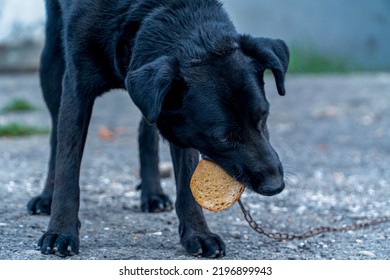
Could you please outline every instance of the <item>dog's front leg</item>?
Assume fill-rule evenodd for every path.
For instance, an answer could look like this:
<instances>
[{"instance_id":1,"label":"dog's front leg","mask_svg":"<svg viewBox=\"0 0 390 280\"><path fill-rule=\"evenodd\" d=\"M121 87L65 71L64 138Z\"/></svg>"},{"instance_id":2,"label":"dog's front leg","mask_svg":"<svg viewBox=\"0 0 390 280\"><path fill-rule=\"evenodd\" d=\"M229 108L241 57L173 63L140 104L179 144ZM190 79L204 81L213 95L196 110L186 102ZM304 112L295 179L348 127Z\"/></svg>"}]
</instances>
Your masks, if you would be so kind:
<instances>
[{"instance_id":1,"label":"dog's front leg","mask_svg":"<svg viewBox=\"0 0 390 280\"><path fill-rule=\"evenodd\" d=\"M159 139L156 127L153 125L148 124L144 118L141 119L139 130L139 148L141 171L140 169L141 183L141 208L143 212L153 212L172 211L172 203L168 196L164 194L160 184L159 163L158 155L159 143Z\"/></svg>"},{"instance_id":2,"label":"dog's front leg","mask_svg":"<svg viewBox=\"0 0 390 280\"><path fill-rule=\"evenodd\" d=\"M177 192L177 199L175 205L180 224L179 225L180 242L189 253L196 256L209 257L220 257L225 255L225 244L218 235L212 233L209 229L205 220L202 209L196 202L192 194L190 187L190 181L193 173L199 161L199 153L193 149L183 149L171 144L170 145L171 153L173 161Z\"/></svg>"},{"instance_id":3,"label":"dog's front leg","mask_svg":"<svg viewBox=\"0 0 390 280\"><path fill-rule=\"evenodd\" d=\"M85 87L78 83L75 77L68 73L65 73L63 85L63 91L59 117L58 137L54 190L51 208L51 216L47 232L41 238L38 243L42 253L47 254L56 254L61 256L65 256L77 254L79 250L79 230L80 224L78 216L80 191L79 186L79 178L81 161L94 100L88 93Z\"/></svg>"}]
</instances>

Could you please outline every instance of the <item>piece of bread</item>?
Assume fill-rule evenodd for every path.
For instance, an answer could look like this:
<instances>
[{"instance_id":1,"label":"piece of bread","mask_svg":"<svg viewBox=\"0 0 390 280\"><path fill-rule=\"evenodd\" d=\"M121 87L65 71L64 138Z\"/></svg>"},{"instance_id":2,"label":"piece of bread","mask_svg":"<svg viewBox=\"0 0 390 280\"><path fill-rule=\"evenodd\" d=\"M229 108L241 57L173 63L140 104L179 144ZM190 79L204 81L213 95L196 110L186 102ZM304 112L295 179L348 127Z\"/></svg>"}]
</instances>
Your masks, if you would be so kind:
<instances>
[{"instance_id":1,"label":"piece of bread","mask_svg":"<svg viewBox=\"0 0 390 280\"><path fill-rule=\"evenodd\" d=\"M195 199L202 207L211 211L221 211L233 205L240 197L245 188L243 184L239 182L226 173L220 166L210 161L202 159L195 170L191 180L190 186Z\"/></svg>"}]
</instances>

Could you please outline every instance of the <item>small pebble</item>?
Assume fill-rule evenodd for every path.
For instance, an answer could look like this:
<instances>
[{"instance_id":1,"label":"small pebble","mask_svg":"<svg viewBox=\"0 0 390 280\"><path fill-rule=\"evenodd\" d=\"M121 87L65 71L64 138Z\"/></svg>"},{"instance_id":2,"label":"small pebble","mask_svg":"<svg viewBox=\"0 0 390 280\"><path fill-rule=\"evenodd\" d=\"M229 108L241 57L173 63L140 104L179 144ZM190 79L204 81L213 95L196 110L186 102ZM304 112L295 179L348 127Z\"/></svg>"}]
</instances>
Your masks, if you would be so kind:
<instances>
[{"instance_id":1,"label":"small pebble","mask_svg":"<svg viewBox=\"0 0 390 280\"><path fill-rule=\"evenodd\" d=\"M306 244L308 243L303 242L301 243L297 246L301 249L305 249L306 250L310 249L310 245Z\"/></svg>"},{"instance_id":2,"label":"small pebble","mask_svg":"<svg viewBox=\"0 0 390 280\"><path fill-rule=\"evenodd\" d=\"M375 253L371 251L367 251L363 250L364 251L360 251L357 253L363 256L375 258L376 256L376 254Z\"/></svg>"},{"instance_id":3,"label":"small pebble","mask_svg":"<svg viewBox=\"0 0 390 280\"><path fill-rule=\"evenodd\" d=\"M233 238L237 239L241 239L242 237L242 236L241 232L237 231L233 231L232 233L231 231L231 236L232 234Z\"/></svg>"},{"instance_id":4,"label":"small pebble","mask_svg":"<svg viewBox=\"0 0 390 280\"><path fill-rule=\"evenodd\" d=\"M159 163L159 169L160 177L163 178L167 178L171 177L173 169L173 166L171 162L163 162Z\"/></svg>"},{"instance_id":5,"label":"small pebble","mask_svg":"<svg viewBox=\"0 0 390 280\"><path fill-rule=\"evenodd\" d=\"M289 244L288 243L286 247L291 250L297 250L298 248L299 247L294 244L290 243Z\"/></svg>"}]
</instances>

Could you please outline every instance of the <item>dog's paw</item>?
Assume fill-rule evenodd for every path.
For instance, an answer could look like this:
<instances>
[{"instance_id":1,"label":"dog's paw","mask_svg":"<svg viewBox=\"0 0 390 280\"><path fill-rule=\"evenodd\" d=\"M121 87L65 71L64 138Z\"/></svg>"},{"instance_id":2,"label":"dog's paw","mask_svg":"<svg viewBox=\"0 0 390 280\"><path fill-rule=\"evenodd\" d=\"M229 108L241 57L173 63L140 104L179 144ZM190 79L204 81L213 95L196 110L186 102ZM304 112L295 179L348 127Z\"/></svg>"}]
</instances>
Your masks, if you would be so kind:
<instances>
[{"instance_id":1,"label":"dog's paw","mask_svg":"<svg viewBox=\"0 0 390 280\"><path fill-rule=\"evenodd\" d=\"M181 243L189 254L197 257L214 258L225 257L226 247L224 243L221 238L217 235L212 233L197 233L187 236L183 236L181 239Z\"/></svg>"},{"instance_id":2,"label":"dog's paw","mask_svg":"<svg viewBox=\"0 0 390 280\"><path fill-rule=\"evenodd\" d=\"M46 232L40 239L38 242L38 246L41 252L46 255L50 254L54 254L61 257L74 256L72 255L78 254L79 250L79 239L77 235L68 235L49 232Z\"/></svg>"},{"instance_id":3,"label":"dog's paw","mask_svg":"<svg viewBox=\"0 0 390 280\"><path fill-rule=\"evenodd\" d=\"M46 215L50 215L51 205L51 197L41 195L31 199L28 203L27 208L29 213L33 215L39 215L41 214Z\"/></svg>"},{"instance_id":4,"label":"dog's paw","mask_svg":"<svg viewBox=\"0 0 390 280\"><path fill-rule=\"evenodd\" d=\"M170 211L173 209L173 205L169 197L164 194L154 194L147 197L141 201L141 209L143 212L156 213L161 212Z\"/></svg>"}]
</instances>

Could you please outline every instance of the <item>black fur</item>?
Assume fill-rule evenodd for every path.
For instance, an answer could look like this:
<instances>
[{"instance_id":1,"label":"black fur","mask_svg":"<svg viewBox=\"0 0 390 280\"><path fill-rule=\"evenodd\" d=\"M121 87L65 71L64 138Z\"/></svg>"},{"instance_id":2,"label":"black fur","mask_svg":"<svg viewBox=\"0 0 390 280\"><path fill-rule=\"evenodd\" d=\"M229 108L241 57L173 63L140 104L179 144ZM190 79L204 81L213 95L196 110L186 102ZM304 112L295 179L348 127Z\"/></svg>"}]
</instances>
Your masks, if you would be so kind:
<instances>
[{"instance_id":1,"label":"black fur","mask_svg":"<svg viewBox=\"0 0 390 280\"><path fill-rule=\"evenodd\" d=\"M51 215L47 231L38 242L42 253L64 256L77 254L79 250L79 185L80 165L89 123L95 98L113 88L125 88L143 115L139 131L139 142L142 184L141 205L142 211L153 212L172 210L172 203L161 189L158 168L158 132L169 141L174 168L177 191L176 211L180 222L179 231L182 245L191 254L207 257L219 257L225 254L225 246L220 237L210 232L203 215L201 207L195 202L189 187L191 176L199 160L199 152L221 166L229 173L254 191L264 195L274 195L282 191L284 187L282 166L276 153L270 144L266 122L270 106L264 94L263 72L268 68L273 72L279 94L285 95L284 80L289 58L288 47L281 41L238 34L221 4L216 0L66 0L52 1L46 0L47 13L46 42L42 55L40 74L43 93L53 121L49 170L44 190L41 195L31 200L27 207L32 214L46 213Z\"/></svg>"}]
</instances>

